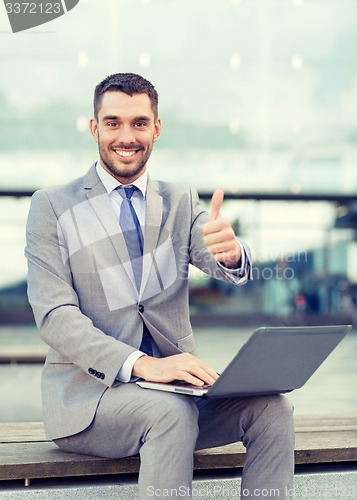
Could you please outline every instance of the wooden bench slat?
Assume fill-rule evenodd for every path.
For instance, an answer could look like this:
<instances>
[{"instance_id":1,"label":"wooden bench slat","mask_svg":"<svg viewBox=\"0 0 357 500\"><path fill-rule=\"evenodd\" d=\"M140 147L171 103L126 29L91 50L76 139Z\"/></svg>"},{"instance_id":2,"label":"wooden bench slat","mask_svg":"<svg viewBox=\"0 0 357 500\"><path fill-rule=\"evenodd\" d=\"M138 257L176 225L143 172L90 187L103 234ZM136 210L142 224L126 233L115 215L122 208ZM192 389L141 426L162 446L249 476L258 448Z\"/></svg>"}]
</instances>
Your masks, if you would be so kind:
<instances>
[{"instance_id":1,"label":"wooden bench slat","mask_svg":"<svg viewBox=\"0 0 357 500\"><path fill-rule=\"evenodd\" d=\"M20 444L17 443L13 444L0 444L0 480L10 480L30 478L48 478L73 477L90 475L109 474L120 474L137 473L139 470L139 465L140 461L139 457L128 457L115 460L77 454L67 453L60 450L52 443L38 443L34 447L32 443Z\"/></svg>"},{"instance_id":2,"label":"wooden bench slat","mask_svg":"<svg viewBox=\"0 0 357 500\"><path fill-rule=\"evenodd\" d=\"M115 460L63 452L50 443L38 443L35 448L31 443L21 444L14 444L0 445L0 480L7 479L42 478L80 476L107 474L121 474L138 473L140 461L138 457L129 457ZM195 470L201 470L233 468L243 467L245 454L245 449L241 443L235 443L231 445L195 452ZM295 451L295 461L297 465L316 463L330 463L350 461L357 461L357 447L349 448L330 447L318 448L297 444Z\"/></svg>"},{"instance_id":3,"label":"wooden bench slat","mask_svg":"<svg viewBox=\"0 0 357 500\"><path fill-rule=\"evenodd\" d=\"M138 473L140 460L138 456L112 460L96 457L63 452L45 438L43 422L26 422L24 423L0 423L0 480L35 478L69 477L108 474L121 474ZM351 462L357 462L357 414L347 416L299 416L295 419L296 429L295 461L297 465L305 464ZM195 470L209 470L231 468L239 468L243 466L245 454L245 449L241 442L229 445L196 452L194 458Z\"/></svg>"},{"instance_id":4,"label":"wooden bench slat","mask_svg":"<svg viewBox=\"0 0 357 500\"><path fill-rule=\"evenodd\" d=\"M48 441L45 436L44 426L43 422L13 422L9 423L0 423L0 443L5 443L18 442L22 443L27 442L37 442Z\"/></svg>"},{"instance_id":5,"label":"wooden bench slat","mask_svg":"<svg viewBox=\"0 0 357 500\"><path fill-rule=\"evenodd\" d=\"M323 430L329 432L331 429L336 430L357 430L357 415L345 414L347 415L301 415L295 416L295 430L298 432L306 431L311 432L318 430L319 431Z\"/></svg>"},{"instance_id":6,"label":"wooden bench slat","mask_svg":"<svg viewBox=\"0 0 357 500\"><path fill-rule=\"evenodd\" d=\"M295 417L295 427L296 433L330 432L343 431L357 431L357 416L349 415L343 417L333 416L299 416ZM21 442L29 442L48 441L45 436L44 427L43 422L12 422L10 423L0 423L0 443Z\"/></svg>"},{"instance_id":7,"label":"wooden bench slat","mask_svg":"<svg viewBox=\"0 0 357 500\"><path fill-rule=\"evenodd\" d=\"M357 431L329 431L331 432L297 433L295 439L297 447L303 447L311 449L318 449L322 447L336 449L357 448Z\"/></svg>"}]
</instances>

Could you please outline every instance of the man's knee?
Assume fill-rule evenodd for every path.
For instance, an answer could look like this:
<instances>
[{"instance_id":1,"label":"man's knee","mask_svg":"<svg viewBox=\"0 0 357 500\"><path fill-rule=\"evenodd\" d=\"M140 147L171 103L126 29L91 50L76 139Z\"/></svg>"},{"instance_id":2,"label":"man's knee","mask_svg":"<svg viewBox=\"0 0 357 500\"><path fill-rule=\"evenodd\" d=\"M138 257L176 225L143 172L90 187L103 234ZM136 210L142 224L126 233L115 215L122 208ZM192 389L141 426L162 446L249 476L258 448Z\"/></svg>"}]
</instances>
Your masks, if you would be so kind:
<instances>
[{"instance_id":1,"label":"man's knee","mask_svg":"<svg viewBox=\"0 0 357 500\"><path fill-rule=\"evenodd\" d=\"M266 427L267 431L275 437L286 438L292 440L294 435L294 421L293 416L294 408L290 400L286 397L282 395L274 395L266 398L265 401L265 406L262 415L263 423Z\"/></svg>"},{"instance_id":2,"label":"man's knee","mask_svg":"<svg viewBox=\"0 0 357 500\"><path fill-rule=\"evenodd\" d=\"M252 414L251 413L252 418L249 427L248 433L250 436L263 434L267 437L269 434L273 440L277 438L293 441L294 437L294 433L293 406L289 399L282 395L271 395L273 396L259 397L254 399L251 406Z\"/></svg>"},{"instance_id":3,"label":"man's knee","mask_svg":"<svg viewBox=\"0 0 357 500\"><path fill-rule=\"evenodd\" d=\"M252 402L252 407L255 414L270 415L280 419L292 420L293 414L294 408L290 400L284 395L278 394L274 395L254 398Z\"/></svg>"},{"instance_id":4,"label":"man's knee","mask_svg":"<svg viewBox=\"0 0 357 500\"><path fill-rule=\"evenodd\" d=\"M269 408L272 411L281 415L281 418L285 418L289 420L293 417L294 408L291 402L286 396L278 394L279 395L273 395L267 398L267 404Z\"/></svg>"},{"instance_id":5,"label":"man's knee","mask_svg":"<svg viewBox=\"0 0 357 500\"><path fill-rule=\"evenodd\" d=\"M196 439L198 432L198 410L192 398L175 394L171 394L156 408L155 415L155 424L156 426L169 432L170 430L181 434L182 439L186 438Z\"/></svg>"}]
</instances>

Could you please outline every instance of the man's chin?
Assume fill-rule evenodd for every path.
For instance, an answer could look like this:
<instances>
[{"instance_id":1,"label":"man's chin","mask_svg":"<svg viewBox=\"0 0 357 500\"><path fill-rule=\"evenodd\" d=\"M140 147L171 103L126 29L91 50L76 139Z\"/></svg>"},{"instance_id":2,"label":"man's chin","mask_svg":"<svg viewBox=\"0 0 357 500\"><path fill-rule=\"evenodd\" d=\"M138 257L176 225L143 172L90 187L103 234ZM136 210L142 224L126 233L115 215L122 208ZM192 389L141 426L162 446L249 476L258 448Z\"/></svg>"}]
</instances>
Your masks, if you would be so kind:
<instances>
[{"instance_id":1,"label":"man's chin","mask_svg":"<svg viewBox=\"0 0 357 500\"><path fill-rule=\"evenodd\" d=\"M118 163L114 165L105 161L102 159L101 163L108 172L112 175L117 178L126 179L130 179L139 177L145 170L145 165L131 165L129 161L128 163L122 162Z\"/></svg>"}]
</instances>

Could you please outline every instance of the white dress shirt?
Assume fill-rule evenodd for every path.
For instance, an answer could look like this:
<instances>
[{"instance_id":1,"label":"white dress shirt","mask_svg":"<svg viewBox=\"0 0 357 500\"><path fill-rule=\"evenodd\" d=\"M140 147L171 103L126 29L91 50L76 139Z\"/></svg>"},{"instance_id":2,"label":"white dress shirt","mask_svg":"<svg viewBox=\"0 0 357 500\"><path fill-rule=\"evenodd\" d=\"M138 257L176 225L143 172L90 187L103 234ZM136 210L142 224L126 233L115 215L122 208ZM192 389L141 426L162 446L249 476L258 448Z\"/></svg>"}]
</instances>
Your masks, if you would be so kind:
<instances>
[{"instance_id":1,"label":"white dress shirt","mask_svg":"<svg viewBox=\"0 0 357 500\"><path fill-rule=\"evenodd\" d=\"M118 221L119 221L121 203L123 202L123 198L115 189L123 185L110 174L97 162L96 167L96 171L108 194ZM138 190L134 191L131 200L141 226L143 227L145 223L146 209L146 192L148 175L146 169L143 174L130 185L136 186ZM130 354L119 371L116 379L122 382L129 382L131 379L132 370L135 363L144 353L139 350Z\"/></svg>"},{"instance_id":2,"label":"white dress shirt","mask_svg":"<svg viewBox=\"0 0 357 500\"><path fill-rule=\"evenodd\" d=\"M115 190L123 185L104 169L98 160L96 164L96 171L108 194L118 221L120 214L120 207L123 200L122 196ZM147 170L130 185L138 188L132 195L131 200L141 226L145 226L146 208L146 195L148 175ZM128 356L118 373L117 380L123 382L137 381L137 377L132 377L132 370L135 363L140 357L146 354L138 350ZM250 271L246 268L246 258L244 248L238 240L241 250L241 267L236 269L229 269L219 263L218 265L236 276L243 277ZM153 344L153 353L155 357L161 357L154 342Z\"/></svg>"}]
</instances>

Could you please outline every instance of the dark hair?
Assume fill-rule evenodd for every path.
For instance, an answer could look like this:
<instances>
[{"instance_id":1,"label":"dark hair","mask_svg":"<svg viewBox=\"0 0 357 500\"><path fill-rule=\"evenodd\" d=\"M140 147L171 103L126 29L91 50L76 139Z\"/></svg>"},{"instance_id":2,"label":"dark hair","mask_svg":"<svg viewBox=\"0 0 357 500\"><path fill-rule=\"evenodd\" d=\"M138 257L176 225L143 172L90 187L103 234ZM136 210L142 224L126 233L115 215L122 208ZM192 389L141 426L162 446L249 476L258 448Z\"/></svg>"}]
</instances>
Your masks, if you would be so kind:
<instances>
[{"instance_id":1,"label":"dark hair","mask_svg":"<svg viewBox=\"0 0 357 500\"><path fill-rule=\"evenodd\" d=\"M112 91L119 91L131 96L134 94L139 94L146 93L150 99L152 109L156 119L158 115L158 93L152 84L146 79L139 75L131 73L117 73L109 76L96 86L94 94L94 115L97 120L102 98L105 92Z\"/></svg>"}]
</instances>

